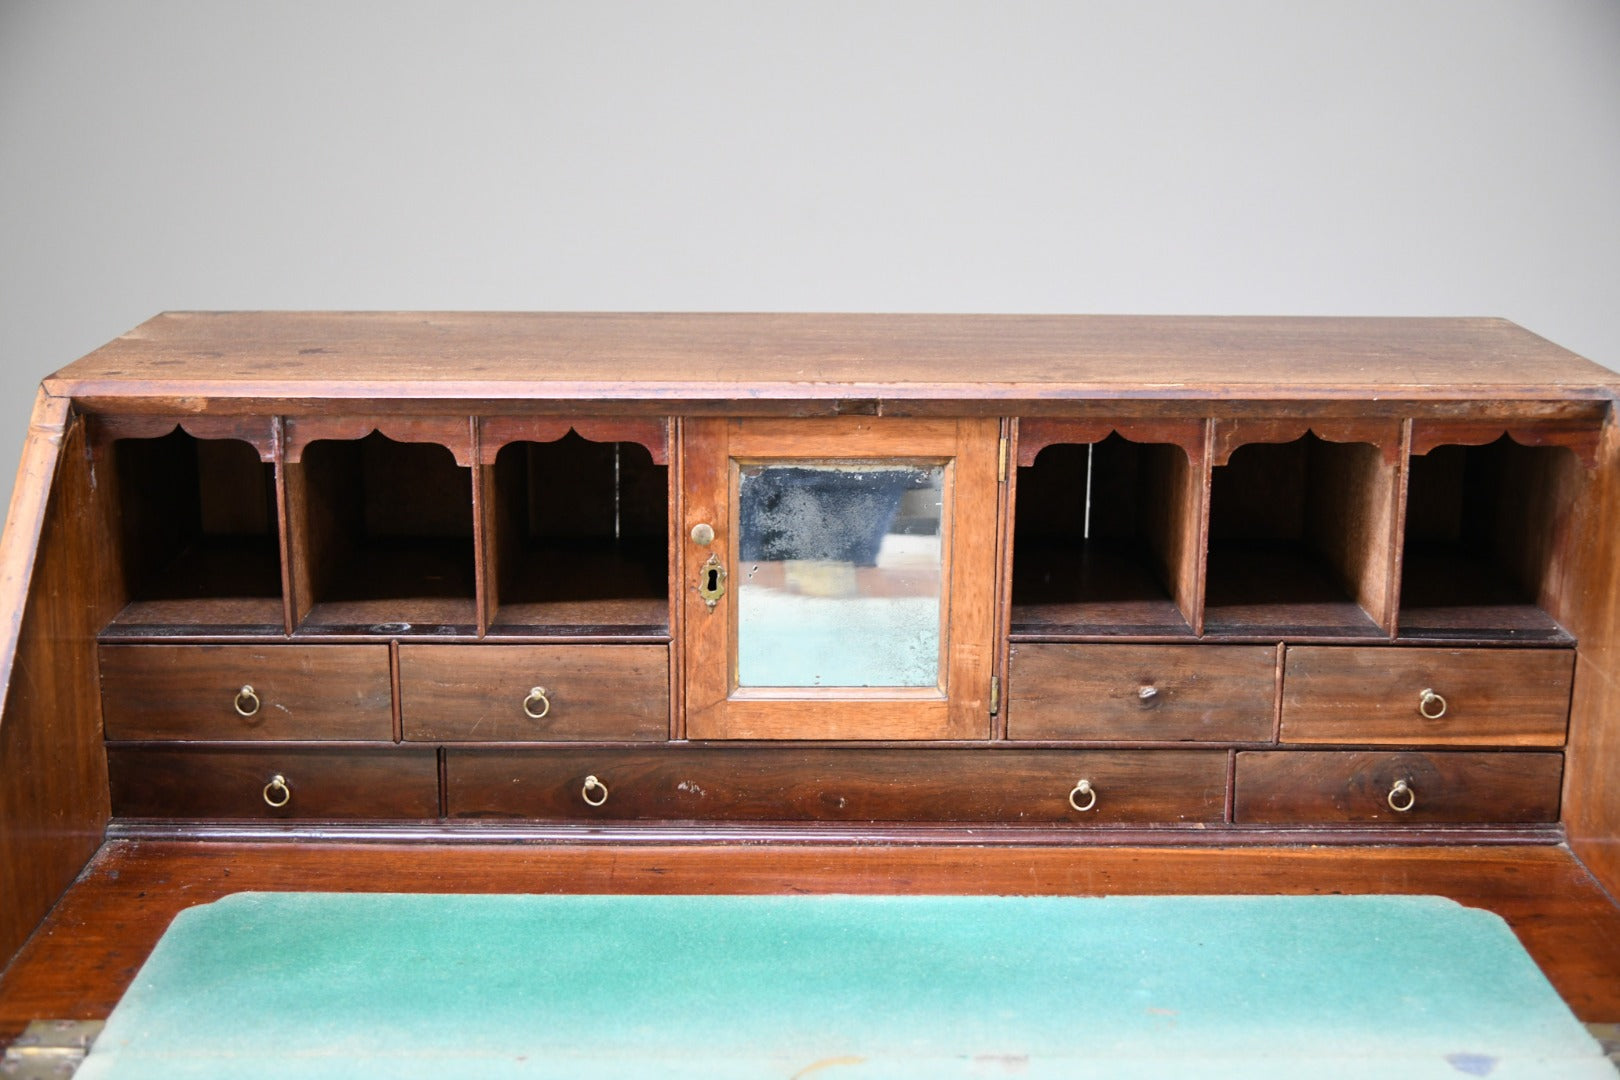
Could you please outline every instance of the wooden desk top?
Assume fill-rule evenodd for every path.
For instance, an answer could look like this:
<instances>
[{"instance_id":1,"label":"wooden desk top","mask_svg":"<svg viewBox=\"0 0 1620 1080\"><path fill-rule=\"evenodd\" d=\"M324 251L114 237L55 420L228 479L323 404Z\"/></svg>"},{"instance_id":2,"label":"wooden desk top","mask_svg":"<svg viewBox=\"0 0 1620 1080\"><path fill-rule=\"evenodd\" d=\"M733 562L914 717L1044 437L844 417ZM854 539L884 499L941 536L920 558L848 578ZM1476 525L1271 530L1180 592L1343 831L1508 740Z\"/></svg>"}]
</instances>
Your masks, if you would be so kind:
<instances>
[{"instance_id":1,"label":"wooden desk top","mask_svg":"<svg viewBox=\"0 0 1620 1080\"><path fill-rule=\"evenodd\" d=\"M885 412L882 403L973 402L997 412L1019 403L1136 399L1499 401L1611 399L1620 391L1620 375L1500 319L959 315L775 314L179 312L159 315L45 380L47 393L78 398L182 402L186 399L552 401L679 404L711 402L855 401Z\"/></svg>"}]
</instances>

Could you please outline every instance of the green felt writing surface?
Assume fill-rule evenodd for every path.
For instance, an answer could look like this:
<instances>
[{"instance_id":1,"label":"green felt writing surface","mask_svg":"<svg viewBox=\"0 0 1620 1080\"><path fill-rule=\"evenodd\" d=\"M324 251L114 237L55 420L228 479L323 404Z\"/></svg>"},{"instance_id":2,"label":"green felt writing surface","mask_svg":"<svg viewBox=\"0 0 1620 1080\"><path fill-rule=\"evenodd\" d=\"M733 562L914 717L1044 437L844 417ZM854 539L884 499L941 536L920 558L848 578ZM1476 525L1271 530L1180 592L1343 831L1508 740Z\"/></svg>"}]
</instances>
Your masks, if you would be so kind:
<instances>
[{"instance_id":1,"label":"green felt writing surface","mask_svg":"<svg viewBox=\"0 0 1620 1080\"><path fill-rule=\"evenodd\" d=\"M158 944L78 1075L84 1079L526 1077L854 1078L1164 1076L1614 1077L1614 1072L1499 917L1433 897L963 897L477 896L243 893L183 912Z\"/></svg>"}]
</instances>

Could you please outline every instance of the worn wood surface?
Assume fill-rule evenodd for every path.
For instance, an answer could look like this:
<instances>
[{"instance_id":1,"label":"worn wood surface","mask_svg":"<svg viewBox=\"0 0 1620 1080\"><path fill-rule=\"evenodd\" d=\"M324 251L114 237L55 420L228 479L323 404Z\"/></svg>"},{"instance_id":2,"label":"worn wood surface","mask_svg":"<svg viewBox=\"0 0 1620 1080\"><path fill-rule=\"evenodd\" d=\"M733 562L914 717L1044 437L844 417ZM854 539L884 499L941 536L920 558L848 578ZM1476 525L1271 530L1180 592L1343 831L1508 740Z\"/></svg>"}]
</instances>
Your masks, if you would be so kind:
<instances>
[{"instance_id":1,"label":"worn wood surface","mask_svg":"<svg viewBox=\"0 0 1620 1080\"><path fill-rule=\"evenodd\" d=\"M664 645L435 645L404 643L399 648L401 707L405 739L416 741L536 741L583 740L630 741L662 740L668 737L668 650ZM543 698L530 698L535 687L545 690ZM539 720L525 714L525 701L529 712L545 714Z\"/></svg>"},{"instance_id":2,"label":"worn wood surface","mask_svg":"<svg viewBox=\"0 0 1620 1080\"><path fill-rule=\"evenodd\" d=\"M646 893L953 893L1023 895L1399 893L1441 895L1502 914L1579 1017L1592 1023L1620 1018L1620 912L1568 850L1553 846L1470 848L1285 848L1244 849L801 846L696 846L579 844L544 846L160 843L128 840L108 844L0 981L0 1039L12 1037L35 1017L99 1018L107 1015L175 913L243 890Z\"/></svg>"},{"instance_id":3,"label":"worn wood surface","mask_svg":"<svg viewBox=\"0 0 1620 1080\"><path fill-rule=\"evenodd\" d=\"M167 817L270 821L299 820L429 819L438 817L438 764L434 749L382 746L359 748L285 743L234 749L192 743L185 746L111 746L108 752L113 814L125 817ZM282 801L282 792L271 792L268 802L264 789L279 774L289 792L282 807L269 804Z\"/></svg>"},{"instance_id":4,"label":"worn wood surface","mask_svg":"<svg viewBox=\"0 0 1620 1080\"><path fill-rule=\"evenodd\" d=\"M1379 751L1239 751L1236 757L1235 821L1240 824L1303 824L1374 823L1412 827L1440 823L1521 823L1557 821L1563 756L1549 752ZM1389 803L1396 782L1407 782L1412 806L1399 812ZM1395 807L1406 805L1407 793L1394 796Z\"/></svg>"},{"instance_id":5,"label":"worn wood surface","mask_svg":"<svg viewBox=\"0 0 1620 1080\"><path fill-rule=\"evenodd\" d=\"M110 740L387 740L392 734L388 647L379 645L103 645L100 651L102 705L106 735Z\"/></svg>"},{"instance_id":6,"label":"worn wood surface","mask_svg":"<svg viewBox=\"0 0 1620 1080\"><path fill-rule=\"evenodd\" d=\"M97 500L82 424L73 420L66 401L41 394L36 400L0 548L0 738L0 956L11 956L98 846L108 814L105 763L101 753L94 634L120 603L115 582L94 572L111 546L104 502Z\"/></svg>"},{"instance_id":7,"label":"worn wood surface","mask_svg":"<svg viewBox=\"0 0 1620 1080\"><path fill-rule=\"evenodd\" d=\"M896 749L710 746L649 751L603 749L447 751L447 799L451 818L516 817L546 820L603 821L643 820L1064 822L1076 825L1218 823L1224 815L1227 754L1217 750L1048 750ZM1096 792L1096 807L1079 813L1069 804L1069 794L1085 778ZM608 787L608 799L599 809L586 805L582 783L592 774Z\"/></svg>"},{"instance_id":8,"label":"worn wood surface","mask_svg":"<svg viewBox=\"0 0 1620 1080\"><path fill-rule=\"evenodd\" d=\"M1282 740L1293 743L1361 743L1408 745L1563 746L1566 733L1574 656L1573 650L1519 649L1465 649L1291 646L1287 651L1283 686ZM1424 705L1423 691L1430 690L1444 699L1444 708L1432 698ZM1431 720L1421 709L1442 714Z\"/></svg>"},{"instance_id":9,"label":"worn wood surface","mask_svg":"<svg viewBox=\"0 0 1620 1080\"><path fill-rule=\"evenodd\" d=\"M1006 693L1009 739L1063 740L1222 741L1257 742L1271 739L1276 681L1276 648L1268 646L1164 645L1078 645L1018 643L1013 646Z\"/></svg>"},{"instance_id":10,"label":"worn wood surface","mask_svg":"<svg viewBox=\"0 0 1620 1080\"><path fill-rule=\"evenodd\" d=\"M309 402L406 397L620 401L853 400L971 400L999 413L998 401L1098 397L1401 398L1424 399L1565 397L1617 384L1616 375L1501 319L1216 318L1207 317L528 313L175 313L158 316L59 372L46 383L53 395L295 397Z\"/></svg>"}]
</instances>

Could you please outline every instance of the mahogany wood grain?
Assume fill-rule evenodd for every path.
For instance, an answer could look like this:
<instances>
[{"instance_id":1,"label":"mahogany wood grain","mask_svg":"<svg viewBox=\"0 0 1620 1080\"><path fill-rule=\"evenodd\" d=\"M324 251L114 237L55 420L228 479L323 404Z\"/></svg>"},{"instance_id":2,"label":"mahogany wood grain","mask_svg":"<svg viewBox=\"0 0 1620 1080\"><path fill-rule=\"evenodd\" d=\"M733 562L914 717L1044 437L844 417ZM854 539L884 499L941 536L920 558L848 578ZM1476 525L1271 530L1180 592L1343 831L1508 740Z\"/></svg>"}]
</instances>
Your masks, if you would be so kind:
<instances>
[{"instance_id":1,"label":"mahogany wood grain","mask_svg":"<svg viewBox=\"0 0 1620 1080\"><path fill-rule=\"evenodd\" d=\"M1477 420L1448 419L1444 420L1419 419L1413 422L1411 454L1424 455L1442 445L1486 445L1505 436L1523 446L1560 446L1572 450L1585 467L1590 468L1597 463L1604 418L1598 416L1590 418L1574 417L1557 420L1515 422L1511 419Z\"/></svg>"},{"instance_id":2,"label":"mahogany wood grain","mask_svg":"<svg viewBox=\"0 0 1620 1080\"><path fill-rule=\"evenodd\" d=\"M72 415L67 401L41 393L35 400L0 549L0 807L0 956L11 956L95 851L108 815L105 762L100 749L100 710L95 688L95 633L121 602L115 579L95 572L111 548L110 527L92 475L83 423Z\"/></svg>"},{"instance_id":3,"label":"mahogany wood grain","mask_svg":"<svg viewBox=\"0 0 1620 1080\"><path fill-rule=\"evenodd\" d=\"M1009 738L1044 740L1103 740L1264 742L1271 739L1277 670L1274 646L1156 645L1074 645L1018 643L1013 646L1006 693Z\"/></svg>"},{"instance_id":4,"label":"mahogany wood grain","mask_svg":"<svg viewBox=\"0 0 1620 1080\"><path fill-rule=\"evenodd\" d=\"M108 740L387 740L392 734L388 645L103 645L100 650L102 712ZM239 697L244 687L252 687L252 697Z\"/></svg>"},{"instance_id":5,"label":"mahogany wood grain","mask_svg":"<svg viewBox=\"0 0 1620 1080\"><path fill-rule=\"evenodd\" d=\"M494 464L499 452L510 443L520 441L543 443L562 439L571 431L588 441L599 443L631 442L646 448L655 464L668 466L670 457L670 422L665 418L622 417L494 416L479 418L480 440L479 458L482 464Z\"/></svg>"},{"instance_id":6,"label":"mahogany wood grain","mask_svg":"<svg viewBox=\"0 0 1620 1080\"><path fill-rule=\"evenodd\" d=\"M1020 424L1016 462L1021 468L1033 465L1042 450L1054 444L1086 444L1100 442L1113 433L1135 443L1160 443L1179 446L1195 466L1202 463L1205 446L1205 422L1197 419L1142 417L1114 419L1098 418L1032 417Z\"/></svg>"},{"instance_id":7,"label":"mahogany wood grain","mask_svg":"<svg viewBox=\"0 0 1620 1080\"><path fill-rule=\"evenodd\" d=\"M446 741L542 742L576 740L637 741L664 740L668 734L668 651L664 645L488 645L480 647L406 643L399 645L401 708L405 739L419 742ZM528 711L545 713L539 720L525 714L525 704L535 686L545 690L545 701L529 703Z\"/></svg>"},{"instance_id":8,"label":"mahogany wood grain","mask_svg":"<svg viewBox=\"0 0 1620 1080\"><path fill-rule=\"evenodd\" d=\"M273 464L277 459L281 443L279 426L274 417L262 415L192 415L172 416L105 413L88 417L91 441L99 451L118 439L151 439L166 436L179 429L198 440L226 440L246 442L255 448L264 463Z\"/></svg>"},{"instance_id":9,"label":"mahogany wood grain","mask_svg":"<svg viewBox=\"0 0 1620 1080\"><path fill-rule=\"evenodd\" d=\"M269 744L247 748L226 748L202 744L169 746L109 745L107 756L113 815L148 819L165 817L271 821L314 820L429 819L439 816L437 751L384 744L366 748L330 747L307 744ZM281 798L280 792L265 793L275 776L282 776L288 793L283 806L269 805Z\"/></svg>"},{"instance_id":10,"label":"mahogany wood grain","mask_svg":"<svg viewBox=\"0 0 1620 1080\"><path fill-rule=\"evenodd\" d=\"M1238 751L1235 784L1235 821L1240 824L1311 824L1374 823L1415 827L1439 823L1524 823L1557 821L1563 755L1545 752L1289 751ZM1389 804L1393 788L1399 780L1407 782L1413 803L1408 811L1398 812ZM1395 795L1396 806L1406 803L1405 794Z\"/></svg>"},{"instance_id":11,"label":"mahogany wood grain","mask_svg":"<svg viewBox=\"0 0 1620 1080\"><path fill-rule=\"evenodd\" d=\"M1215 421L1210 462L1215 466L1228 465L1235 451L1245 445L1292 443L1310 434L1322 441L1336 444L1365 443L1376 447L1386 466L1393 469L1398 463L1402 424L1398 421L1376 418L1319 419L1306 417L1273 415L1261 417L1248 416Z\"/></svg>"},{"instance_id":12,"label":"mahogany wood grain","mask_svg":"<svg viewBox=\"0 0 1620 1080\"><path fill-rule=\"evenodd\" d=\"M644 820L1066 822L1074 825L1218 823L1225 813L1226 753L1207 750L1096 751L770 747L711 746L644 751L575 749L487 752L452 748L447 751L447 803L451 818L501 817L572 821ZM1095 807L1084 814L1072 809L1068 796L1082 778L1089 781L1097 796ZM591 774L609 789L606 803L597 809L586 804L582 785Z\"/></svg>"},{"instance_id":13,"label":"mahogany wood grain","mask_svg":"<svg viewBox=\"0 0 1620 1080\"><path fill-rule=\"evenodd\" d=\"M1561 747L1565 741L1575 656L1572 650L1522 649L1467 649L1289 646L1284 671L1281 738L1285 743ZM1444 706L1422 699L1426 689L1444 698ZM1441 714L1431 720L1422 709Z\"/></svg>"},{"instance_id":14,"label":"mahogany wood grain","mask_svg":"<svg viewBox=\"0 0 1620 1080\"><path fill-rule=\"evenodd\" d=\"M873 893L1027 895L1395 893L1440 895L1502 915L1580 1019L1593 1023L1620 1017L1620 911L1568 850L1557 846L1455 847L1086 848L702 845L441 845L264 843L250 844L120 841L107 844L0 980L0 1039L12 1038L34 1017L105 1018L163 931L181 910L241 891L302 889L329 891L702 894Z\"/></svg>"},{"instance_id":15,"label":"mahogany wood grain","mask_svg":"<svg viewBox=\"0 0 1620 1080\"><path fill-rule=\"evenodd\" d=\"M430 443L442 446L450 451L458 465L469 468L475 463L474 436L475 418L459 415L430 415L406 417L382 417L369 413L361 415L335 416L290 416L285 419L285 459L290 463L301 463L306 448L313 442L327 440L356 443L375 432L397 443Z\"/></svg>"},{"instance_id":16,"label":"mahogany wood grain","mask_svg":"<svg viewBox=\"0 0 1620 1080\"><path fill-rule=\"evenodd\" d=\"M1245 318L1132 316L834 315L751 314L174 312L160 315L51 377L45 387L56 396L117 397L130 409L191 398L291 398L316 411L353 411L353 402L420 397L492 402L525 400L637 402L666 415L675 401L691 416L700 402L715 413L737 415L751 403L814 405L864 399L893 409L909 402L952 402L951 412L980 409L983 415L1062 413L1074 399L1227 397L1241 399L1454 402L1460 398L1523 401L1607 398L1617 376L1506 321L1494 319ZM995 381L986 380L986 360L994 362Z\"/></svg>"}]
</instances>

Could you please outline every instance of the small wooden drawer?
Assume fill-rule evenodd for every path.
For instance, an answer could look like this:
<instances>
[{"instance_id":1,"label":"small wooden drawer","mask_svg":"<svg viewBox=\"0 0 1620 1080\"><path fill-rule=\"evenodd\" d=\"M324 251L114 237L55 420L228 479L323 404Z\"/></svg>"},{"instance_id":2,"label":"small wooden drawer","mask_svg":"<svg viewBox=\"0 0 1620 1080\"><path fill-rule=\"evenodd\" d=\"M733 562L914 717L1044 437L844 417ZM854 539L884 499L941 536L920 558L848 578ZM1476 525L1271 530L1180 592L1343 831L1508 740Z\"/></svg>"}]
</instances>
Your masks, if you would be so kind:
<instances>
[{"instance_id":1,"label":"small wooden drawer","mask_svg":"<svg viewBox=\"0 0 1620 1080\"><path fill-rule=\"evenodd\" d=\"M1234 820L1240 824L1302 825L1368 823L1407 825L1482 823L1505 824L1546 823L1558 820L1563 759L1559 753L1533 752L1246 751L1237 753Z\"/></svg>"},{"instance_id":2,"label":"small wooden drawer","mask_svg":"<svg viewBox=\"0 0 1620 1080\"><path fill-rule=\"evenodd\" d=\"M647 741L667 739L669 722L668 651L664 645L400 645L401 712L407 741Z\"/></svg>"},{"instance_id":3,"label":"small wooden drawer","mask_svg":"<svg viewBox=\"0 0 1620 1080\"><path fill-rule=\"evenodd\" d=\"M1052 825L1216 823L1225 815L1226 754L1220 752L1170 750L1117 752L919 749L705 747L634 751L575 750L498 752L453 749L447 752L447 807L451 818L520 818L555 820L997 822Z\"/></svg>"},{"instance_id":4,"label":"small wooden drawer","mask_svg":"<svg viewBox=\"0 0 1620 1080\"><path fill-rule=\"evenodd\" d=\"M1276 683L1276 648L1267 646L1018 644L1013 647L1008 682L1007 718L1008 738L1021 740L1268 741L1272 738Z\"/></svg>"},{"instance_id":5,"label":"small wooden drawer","mask_svg":"<svg viewBox=\"0 0 1620 1080\"><path fill-rule=\"evenodd\" d=\"M101 688L105 732L108 740L392 740L392 712L388 649L386 645L274 645L105 645L100 648Z\"/></svg>"},{"instance_id":6,"label":"small wooden drawer","mask_svg":"<svg viewBox=\"0 0 1620 1080\"><path fill-rule=\"evenodd\" d=\"M1574 659L1572 649L1433 649L1429 648L1297 646L1286 651L1281 730L1282 742L1310 744L1338 743L1531 746L1558 747L1565 741Z\"/></svg>"},{"instance_id":7,"label":"small wooden drawer","mask_svg":"<svg viewBox=\"0 0 1620 1080\"><path fill-rule=\"evenodd\" d=\"M435 750L388 747L373 749L265 746L242 749L111 747L108 755L112 808L116 816L278 820L299 819L426 819L438 817L438 770Z\"/></svg>"}]
</instances>

